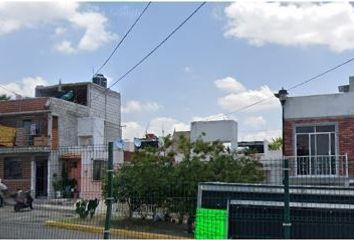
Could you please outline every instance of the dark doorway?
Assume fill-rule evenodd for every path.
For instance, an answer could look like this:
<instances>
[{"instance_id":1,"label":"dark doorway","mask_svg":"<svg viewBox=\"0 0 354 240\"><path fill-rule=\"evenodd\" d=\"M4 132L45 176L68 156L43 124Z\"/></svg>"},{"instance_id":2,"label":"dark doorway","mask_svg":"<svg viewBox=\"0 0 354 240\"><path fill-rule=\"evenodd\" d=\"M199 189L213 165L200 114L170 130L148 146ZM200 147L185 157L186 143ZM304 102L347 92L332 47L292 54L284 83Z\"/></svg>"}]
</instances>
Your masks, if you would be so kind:
<instances>
[{"instance_id":1,"label":"dark doorway","mask_svg":"<svg viewBox=\"0 0 354 240\"><path fill-rule=\"evenodd\" d=\"M42 197L47 196L47 174L48 176L47 167L47 160L38 160L40 161L36 161L36 197Z\"/></svg>"}]
</instances>

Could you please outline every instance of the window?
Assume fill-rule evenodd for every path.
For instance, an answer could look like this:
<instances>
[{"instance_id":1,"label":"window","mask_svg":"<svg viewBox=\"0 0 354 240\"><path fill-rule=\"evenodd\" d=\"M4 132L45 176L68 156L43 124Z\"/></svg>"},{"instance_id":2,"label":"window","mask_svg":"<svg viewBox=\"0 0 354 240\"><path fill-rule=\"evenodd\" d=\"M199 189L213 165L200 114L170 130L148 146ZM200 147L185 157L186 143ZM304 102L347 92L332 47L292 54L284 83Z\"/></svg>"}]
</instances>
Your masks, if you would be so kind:
<instances>
[{"instance_id":1,"label":"window","mask_svg":"<svg viewBox=\"0 0 354 240\"><path fill-rule=\"evenodd\" d=\"M295 148L297 163L297 175L333 175L337 173L336 158L336 140L335 125L319 125L317 126L302 126L296 127L296 150Z\"/></svg>"},{"instance_id":2,"label":"window","mask_svg":"<svg viewBox=\"0 0 354 240\"><path fill-rule=\"evenodd\" d=\"M6 158L4 161L4 178L7 179L21 179L22 177L22 161L14 158Z\"/></svg>"},{"instance_id":3,"label":"window","mask_svg":"<svg viewBox=\"0 0 354 240\"><path fill-rule=\"evenodd\" d=\"M92 137L86 136L80 136L79 139L79 145L82 146L89 146L93 145L93 141Z\"/></svg>"},{"instance_id":4,"label":"window","mask_svg":"<svg viewBox=\"0 0 354 240\"><path fill-rule=\"evenodd\" d=\"M106 166L106 162L103 160L93 160L93 180L101 181L104 177Z\"/></svg>"}]
</instances>

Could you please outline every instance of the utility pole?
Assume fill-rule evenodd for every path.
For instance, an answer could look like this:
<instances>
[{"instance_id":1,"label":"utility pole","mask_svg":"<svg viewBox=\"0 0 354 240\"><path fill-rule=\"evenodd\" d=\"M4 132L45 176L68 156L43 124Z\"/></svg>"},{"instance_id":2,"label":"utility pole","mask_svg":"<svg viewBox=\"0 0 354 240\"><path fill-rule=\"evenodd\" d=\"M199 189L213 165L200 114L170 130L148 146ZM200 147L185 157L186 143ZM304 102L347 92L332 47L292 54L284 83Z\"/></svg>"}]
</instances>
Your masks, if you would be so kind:
<instances>
[{"instance_id":1,"label":"utility pole","mask_svg":"<svg viewBox=\"0 0 354 240\"><path fill-rule=\"evenodd\" d=\"M109 142L108 145L108 158L107 177L107 192L106 203L107 207L105 223L104 234L104 239L109 239L110 229L112 211L113 193L113 146L113 142Z\"/></svg>"},{"instance_id":2,"label":"utility pole","mask_svg":"<svg viewBox=\"0 0 354 240\"><path fill-rule=\"evenodd\" d=\"M282 109L282 146L283 166L283 170L284 176L283 180L284 190L284 214L283 229L284 239L290 239L291 237L291 229L290 210L290 203L289 182L289 163L287 158L285 158L285 149L284 138L285 134L284 130L285 122L284 111L284 107L288 93L287 90L286 90L282 88L279 92L274 95L280 100Z\"/></svg>"}]
</instances>

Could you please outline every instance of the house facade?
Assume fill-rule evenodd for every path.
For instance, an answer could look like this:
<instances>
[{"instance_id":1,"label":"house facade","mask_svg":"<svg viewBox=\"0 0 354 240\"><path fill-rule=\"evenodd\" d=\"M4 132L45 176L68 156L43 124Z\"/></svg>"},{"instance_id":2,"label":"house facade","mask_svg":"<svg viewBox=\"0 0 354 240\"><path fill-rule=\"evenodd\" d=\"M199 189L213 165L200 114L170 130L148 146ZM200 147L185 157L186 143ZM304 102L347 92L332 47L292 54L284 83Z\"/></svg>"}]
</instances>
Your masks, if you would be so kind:
<instances>
[{"instance_id":1,"label":"house facade","mask_svg":"<svg viewBox=\"0 0 354 240\"><path fill-rule=\"evenodd\" d=\"M291 183L296 184L346 185L350 185L354 176L354 78L350 76L350 85L339 86L340 93L319 95L292 97L287 97L284 107L284 138L285 154L289 161L291 178L290 176Z\"/></svg>"},{"instance_id":2,"label":"house facade","mask_svg":"<svg viewBox=\"0 0 354 240\"><path fill-rule=\"evenodd\" d=\"M108 89L104 86L89 82L62 84L51 86L37 86L34 98L5 101L0 101L0 129L2 133L0 137L0 177L9 188L11 193L17 189L31 189L36 197L50 197L54 196L53 181L61 179L64 169L68 178L76 180L76 196L81 197L88 195L95 195L101 191L101 174L108 156L106 143L121 137L120 123L121 119L120 110L120 94ZM113 158L116 164L122 161L122 153L116 151Z\"/></svg>"}]
</instances>

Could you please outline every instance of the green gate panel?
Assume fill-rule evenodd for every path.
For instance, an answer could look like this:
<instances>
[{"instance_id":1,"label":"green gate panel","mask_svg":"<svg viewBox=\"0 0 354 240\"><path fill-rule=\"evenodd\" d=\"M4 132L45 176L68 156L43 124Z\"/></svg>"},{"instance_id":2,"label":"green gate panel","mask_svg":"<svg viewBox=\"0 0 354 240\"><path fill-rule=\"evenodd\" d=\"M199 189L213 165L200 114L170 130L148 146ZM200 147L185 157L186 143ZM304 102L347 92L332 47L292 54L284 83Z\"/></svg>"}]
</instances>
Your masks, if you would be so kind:
<instances>
[{"instance_id":1,"label":"green gate panel","mask_svg":"<svg viewBox=\"0 0 354 240\"><path fill-rule=\"evenodd\" d=\"M201 208L197 209L195 228L195 239L227 239L227 222L228 224L227 210L213 209Z\"/></svg>"}]
</instances>

